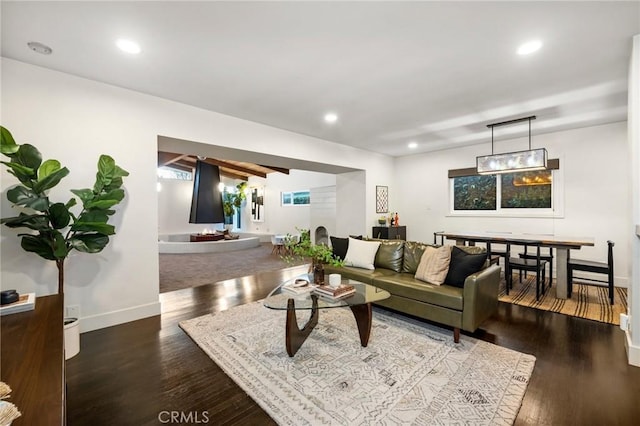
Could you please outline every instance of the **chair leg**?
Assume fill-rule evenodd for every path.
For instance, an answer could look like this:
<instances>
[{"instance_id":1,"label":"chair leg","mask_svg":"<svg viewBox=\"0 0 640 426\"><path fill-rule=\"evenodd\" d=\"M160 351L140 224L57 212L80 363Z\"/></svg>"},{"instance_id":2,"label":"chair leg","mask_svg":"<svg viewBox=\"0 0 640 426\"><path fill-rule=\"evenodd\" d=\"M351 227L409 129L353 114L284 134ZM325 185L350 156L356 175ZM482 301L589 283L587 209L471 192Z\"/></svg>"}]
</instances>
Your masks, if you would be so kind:
<instances>
[{"instance_id":1,"label":"chair leg","mask_svg":"<svg viewBox=\"0 0 640 426\"><path fill-rule=\"evenodd\" d=\"M613 272L609 270L608 279L609 294L610 304L613 305L614 303L614 285Z\"/></svg>"},{"instance_id":2,"label":"chair leg","mask_svg":"<svg viewBox=\"0 0 640 426\"><path fill-rule=\"evenodd\" d=\"M538 301L540 296L540 273L539 269L536 273L536 301Z\"/></svg>"},{"instance_id":3,"label":"chair leg","mask_svg":"<svg viewBox=\"0 0 640 426\"><path fill-rule=\"evenodd\" d=\"M550 253L551 255L549 261L549 286L551 289L553 277L553 260L552 249L550 249Z\"/></svg>"},{"instance_id":4,"label":"chair leg","mask_svg":"<svg viewBox=\"0 0 640 426\"><path fill-rule=\"evenodd\" d=\"M572 269L569 265L567 268L567 298L571 298L572 294L572 289L573 273Z\"/></svg>"}]
</instances>

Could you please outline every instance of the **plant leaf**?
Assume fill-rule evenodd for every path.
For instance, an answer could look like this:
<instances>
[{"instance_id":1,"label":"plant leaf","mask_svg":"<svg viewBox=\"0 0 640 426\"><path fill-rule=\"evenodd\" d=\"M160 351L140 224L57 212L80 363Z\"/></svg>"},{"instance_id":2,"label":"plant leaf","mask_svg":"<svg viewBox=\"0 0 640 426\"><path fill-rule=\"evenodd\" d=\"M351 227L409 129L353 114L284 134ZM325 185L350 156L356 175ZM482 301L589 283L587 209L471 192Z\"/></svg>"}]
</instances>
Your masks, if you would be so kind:
<instances>
[{"instance_id":1,"label":"plant leaf","mask_svg":"<svg viewBox=\"0 0 640 426\"><path fill-rule=\"evenodd\" d=\"M38 170L37 174L38 178L38 181L41 181L52 173L56 171L61 169L61 165L59 161L53 159L49 159L42 163Z\"/></svg>"},{"instance_id":2,"label":"plant leaf","mask_svg":"<svg viewBox=\"0 0 640 426\"><path fill-rule=\"evenodd\" d=\"M69 242L73 248L79 251L87 253L95 253L99 252L108 244L109 240L108 236L98 233L93 234L85 234L77 235L70 239Z\"/></svg>"},{"instance_id":3,"label":"plant leaf","mask_svg":"<svg viewBox=\"0 0 640 426\"><path fill-rule=\"evenodd\" d=\"M41 257L48 260L57 260L55 256L52 248L47 239L39 235L21 234L22 238L21 243L21 247L26 251L35 253Z\"/></svg>"},{"instance_id":4,"label":"plant leaf","mask_svg":"<svg viewBox=\"0 0 640 426\"><path fill-rule=\"evenodd\" d=\"M71 198L66 204L67 209L69 209L77 204L77 200L75 198Z\"/></svg>"},{"instance_id":5,"label":"plant leaf","mask_svg":"<svg viewBox=\"0 0 640 426\"><path fill-rule=\"evenodd\" d=\"M5 155L12 155L16 153L20 146L16 144L14 139L12 135L9 130L2 126L0 126L0 152Z\"/></svg>"},{"instance_id":6,"label":"plant leaf","mask_svg":"<svg viewBox=\"0 0 640 426\"><path fill-rule=\"evenodd\" d=\"M62 259L66 258L69 252L69 248L67 247L65 239L63 235L60 232L56 231L53 235L53 254L56 259Z\"/></svg>"},{"instance_id":7,"label":"plant leaf","mask_svg":"<svg viewBox=\"0 0 640 426\"><path fill-rule=\"evenodd\" d=\"M56 186L60 181L63 178L69 174L69 170L65 167L60 169L53 172L47 176L43 179L36 182L33 187L34 191L38 193L41 193Z\"/></svg>"},{"instance_id":8,"label":"plant leaf","mask_svg":"<svg viewBox=\"0 0 640 426\"><path fill-rule=\"evenodd\" d=\"M7 199L15 204L31 208L40 211L46 211L49 207L49 203L48 198L39 196L29 189L23 186L19 185L7 191Z\"/></svg>"},{"instance_id":9,"label":"plant leaf","mask_svg":"<svg viewBox=\"0 0 640 426\"><path fill-rule=\"evenodd\" d=\"M64 228L69 225L70 219L70 215L68 209L64 204L60 203L56 203L51 205L49 209L49 219L53 228L56 229L60 229Z\"/></svg>"},{"instance_id":10,"label":"plant leaf","mask_svg":"<svg viewBox=\"0 0 640 426\"><path fill-rule=\"evenodd\" d=\"M40 214L28 215L20 212L20 215L16 217L4 218L0 220L0 224L1 223L10 228L18 228L23 227L39 231L43 231L49 229L49 223L47 219L44 215Z\"/></svg>"},{"instance_id":11,"label":"plant leaf","mask_svg":"<svg viewBox=\"0 0 640 426\"><path fill-rule=\"evenodd\" d=\"M73 189L70 191L74 194L79 197L83 204L83 206L87 206L85 205L94 198L94 194L92 190L90 189Z\"/></svg>"},{"instance_id":12,"label":"plant leaf","mask_svg":"<svg viewBox=\"0 0 640 426\"><path fill-rule=\"evenodd\" d=\"M14 162L4 162L4 161L0 163L7 165L6 166L11 170L7 170L15 176L22 182L28 181L35 178L36 176L34 169L30 168L18 163Z\"/></svg>"},{"instance_id":13,"label":"plant leaf","mask_svg":"<svg viewBox=\"0 0 640 426\"><path fill-rule=\"evenodd\" d=\"M71 230L77 232L95 232L106 235L111 235L115 234L115 226L111 225L101 222L76 222L71 226Z\"/></svg>"},{"instance_id":14,"label":"plant leaf","mask_svg":"<svg viewBox=\"0 0 640 426\"><path fill-rule=\"evenodd\" d=\"M42 162L42 158L41 154L38 149L34 146L29 144L21 144L19 148L16 153L11 156L13 162L20 164L29 168L35 171L38 169Z\"/></svg>"},{"instance_id":15,"label":"plant leaf","mask_svg":"<svg viewBox=\"0 0 640 426\"><path fill-rule=\"evenodd\" d=\"M81 214L76 223L90 223L92 222L107 223L109 218L105 210L90 210L85 212Z\"/></svg>"}]
</instances>

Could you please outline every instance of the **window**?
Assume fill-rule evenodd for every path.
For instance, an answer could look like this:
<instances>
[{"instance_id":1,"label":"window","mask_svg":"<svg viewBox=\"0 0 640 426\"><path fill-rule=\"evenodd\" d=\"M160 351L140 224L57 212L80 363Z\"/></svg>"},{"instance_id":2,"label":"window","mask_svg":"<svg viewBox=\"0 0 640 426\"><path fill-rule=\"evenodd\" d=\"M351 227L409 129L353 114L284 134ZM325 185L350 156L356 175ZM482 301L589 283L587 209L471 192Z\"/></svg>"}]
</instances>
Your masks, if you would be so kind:
<instances>
[{"instance_id":1,"label":"window","mask_svg":"<svg viewBox=\"0 0 640 426\"><path fill-rule=\"evenodd\" d=\"M306 205L310 204L310 190L301 190L303 191L285 192L281 192L281 201L283 206Z\"/></svg>"},{"instance_id":2,"label":"window","mask_svg":"<svg viewBox=\"0 0 640 426\"><path fill-rule=\"evenodd\" d=\"M189 172L165 166L157 168L157 176L164 179L187 180L192 180L193 178L191 172Z\"/></svg>"},{"instance_id":3,"label":"window","mask_svg":"<svg viewBox=\"0 0 640 426\"><path fill-rule=\"evenodd\" d=\"M529 213L534 212L546 213L553 211L554 203L554 189L553 180L554 174L549 170L543 170L494 175L484 175L460 176L451 178L452 212L473 212L500 213L521 212Z\"/></svg>"}]
</instances>

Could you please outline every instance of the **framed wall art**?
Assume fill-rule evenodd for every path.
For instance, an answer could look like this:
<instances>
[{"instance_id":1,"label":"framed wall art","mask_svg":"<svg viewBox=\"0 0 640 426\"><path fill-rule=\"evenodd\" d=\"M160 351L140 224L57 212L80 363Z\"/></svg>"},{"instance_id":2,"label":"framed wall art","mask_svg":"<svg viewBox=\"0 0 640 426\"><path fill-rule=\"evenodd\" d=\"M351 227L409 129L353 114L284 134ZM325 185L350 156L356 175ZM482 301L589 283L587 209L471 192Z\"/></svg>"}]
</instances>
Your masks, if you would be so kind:
<instances>
[{"instance_id":1,"label":"framed wall art","mask_svg":"<svg viewBox=\"0 0 640 426\"><path fill-rule=\"evenodd\" d=\"M388 213L388 186L376 186L376 213Z\"/></svg>"}]
</instances>

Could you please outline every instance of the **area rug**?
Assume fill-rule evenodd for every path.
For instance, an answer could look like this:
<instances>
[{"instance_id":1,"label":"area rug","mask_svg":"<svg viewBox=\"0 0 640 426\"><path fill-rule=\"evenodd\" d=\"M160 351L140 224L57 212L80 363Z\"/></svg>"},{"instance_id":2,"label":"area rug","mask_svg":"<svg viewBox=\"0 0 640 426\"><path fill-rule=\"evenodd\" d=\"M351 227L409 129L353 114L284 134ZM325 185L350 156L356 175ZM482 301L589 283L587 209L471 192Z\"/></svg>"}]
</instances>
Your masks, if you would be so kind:
<instances>
[{"instance_id":1,"label":"area rug","mask_svg":"<svg viewBox=\"0 0 640 426\"><path fill-rule=\"evenodd\" d=\"M614 305L609 304L608 288L604 287L579 284L574 281L572 299L557 299L555 285L549 290L548 288L537 302L535 296L536 290L535 275L530 275L520 284L515 274L512 288L507 296L504 278L502 281L499 294L500 301L583 318L618 325L620 313L627 313L627 293L626 288L614 287Z\"/></svg>"},{"instance_id":2,"label":"area rug","mask_svg":"<svg viewBox=\"0 0 640 426\"><path fill-rule=\"evenodd\" d=\"M453 343L452 331L443 329L375 308L371 337L367 348L361 347L355 321L350 309L342 308L321 310L318 325L292 359L285 351L285 312L266 309L259 301L217 313L181 322L181 326L204 351L280 425L369 425L374 424L397 425L403 424L438 425L446 424L511 425L516 417L535 363L534 357L462 335L458 344Z\"/></svg>"}]
</instances>

